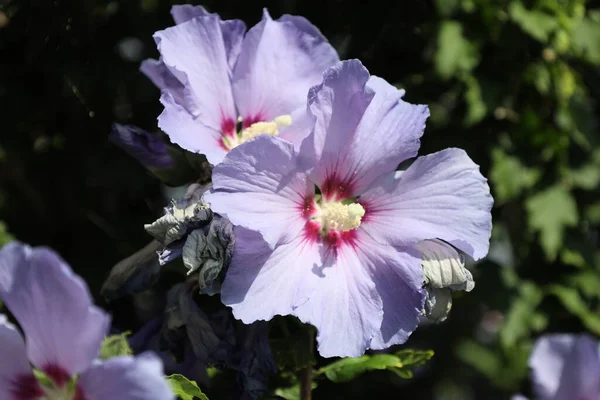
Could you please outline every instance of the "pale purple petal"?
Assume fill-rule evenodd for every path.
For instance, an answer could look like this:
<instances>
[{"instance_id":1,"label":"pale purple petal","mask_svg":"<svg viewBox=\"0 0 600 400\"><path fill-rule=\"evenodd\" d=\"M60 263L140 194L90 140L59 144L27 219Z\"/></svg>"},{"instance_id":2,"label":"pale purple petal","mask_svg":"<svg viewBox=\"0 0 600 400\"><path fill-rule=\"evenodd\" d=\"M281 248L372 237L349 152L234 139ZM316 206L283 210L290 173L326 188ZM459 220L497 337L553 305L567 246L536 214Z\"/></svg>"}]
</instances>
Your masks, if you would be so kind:
<instances>
[{"instance_id":1,"label":"pale purple petal","mask_svg":"<svg viewBox=\"0 0 600 400\"><path fill-rule=\"evenodd\" d=\"M110 319L103 311L94 306L86 284L79 276L75 275L67 264L54 252L46 248L31 248L16 241L3 247L0 251L0 296L18 321L25 335L28 358L36 367L46 371L50 375L59 379L82 372L98 355L101 343L109 327Z\"/></svg>"},{"instance_id":2,"label":"pale purple petal","mask_svg":"<svg viewBox=\"0 0 600 400\"><path fill-rule=\"evenodd\" d=\"M32 371L26 355L25 345L22 337L13 324L9 323L4 315L0 314L0 353L1 357L0 368L0 399L7 400L30 400L42 395L41 389Z\"/></svg>"},{"instance_id":3,"label":"pale purple petal","mask_svg":"<svg viewBox=\"0 0 600 400\"><path fill-rule=\"evenodd\" d=\"M323 71L334 64L339 60L336 52L319 30L304 18L295 16L285 15L274 22L265 8L261 22L249 30L244 40L239 58L234 70L233 79L234 96L241 116L246 120L271 120L278 116L289 114L299 108L305 108L308 89L321 81Z\"/></svg>"},{"instance_id":4,"label":"pale purple petal","mask_svg":"<svg viewBox=\"0 0 600 400\"><path fill-rule=\"evenodd\" d=\"M213 211L227 217L233 224L259 231L272 248L279 243L285 243L299 236L307 221L303 216L303 211L306 206L305 200L314 195L314 185L308 181L306 176L297 170L296 159L293 145L279 138L266 135L260 135L254 139L233 149L222 162L213 169L213 190L205 196L205 200L210 204Z\"/></svg>"},{"instance_id":5,"label":"pale purple petal","mask_svg":"<svg viewBox=\"0 0 600 400\"><path fill-rule=\"evenodd\" d=\"M171 400L175 398L164 376L162 361L152 353L144 353L136 357L125 356L112 358L102 362L97 362L82 374L77 383L86 400Z\"/></svg>"},{"instance_id":6,"label":"pale purple petal","mask_svg":"<svg viewBox=\"0 0 600 400\"><path fill-rule=\"evenodd\" d=\"M575 339L575 335L560 334L543 336L537 341L533 349L529 360L534 388L533 389L536 396L545 399L553 398L558 389L565 364L565 361L572 349Z\"/></svg>"},{"instance_id":7,"label":"pale purple petal","mask_svg":"<svg viewBox=\"0 0 600 400\"><path fill-rule=\"evenodd\" d=\"M180 24L188 21L196 17L202 17L206 16L211 15L204 7L200 6L195 6L188 4L181 5L174 5L171 9L171 14L173 19L176 24Z\"/></svg>"},{"instance_id":8,"label":"pale purple petal","mask_svg":"<svg viewBox=\"0 0 600 400\"><path fill-rule=\"evenodd\" d=\"M515 395L511 397L511 400L527 400L529 399L524 396L519 394L517 395Z\"/></svg>"},{"instance_id":9,"label":"pale purple petal","mask_svg":"<svg viewBox=\"0 0 600 400\"><path fill-rule=\"evenodd\" d=\"M288 126L283 126L279 127L279 137L293 144L296 150L299 150L302 142L310 133L314 124L314 117L312 114L308 113L306 107L302 107L290 113L293 123Z\"/></svg>"},{"instance_id":10,"label":"pale purple petal","mask_svg":"<svg viewBox=\"0 0 600 400\"><path fill-rule=\"evenodd\" d=\"M371 277L375 283L377 292L382 299L383 307L383 320L380 328L373 338L370 347L372 349L385 349L393 345L404 343L417 327L424 304L425 298L425 292L423 288L423 275L419 253L415 249L405 248L399 249L380 245L364 238L356 250L359 254L363 267L369 268Z\"/></svg>"},{"instance_id":11,"label":"pale purple petal","mask_svg":"<svg viewBox=\"0 0 600 400\"><path fill-rule=\"evenodd\" d=\"M173 74L161 60L148 59L143 61L140 66L140 71L150 79L155 86L164 91L168 91L173 97L178 104L183 105L184 103L184 86L182 82L173 75Z\"/></svg>"},{"instance_id":12,"label":"pale purple petal","mask_svg":"<svg viewBox=\"0 0 600 400\"><path fill-rule=\"evenodd\" d=\"M184 102L185 108L205 125L220 132L224 121L235 120L237 116L230 85L231 69L228 63L228 55L221 28L221 22L217 14L195 18L186 22L155 33L154 37L162 57L162 61L184 86ZM198 134L195 139L199 141L207 140L205 136ZM166 131L170 135L177 133L172 131Z\"/></svg>"},{"instance_id":13,"label":"pale purple petal","mask_svg":"<svg viewBox=\"0 0 600 400\"><path fill-rule=\"evenodd\" d=\"M200 118L193 117L182 105L178 104L170 93L171 92L164 91L160 99L165 108L158 120L159 127L168 134L172 142L187 150L199 153L204 154L209 162L216 165L221 161L227 152L223 144L221 132L204 124Z\"/></svg>"},{"instance_id":14,"label":"pale purple petal","mask_svg":"<svg viewBox=\"0 0 600 400\"><path fill-rule=\"evenodd\" d=\"M236 245L233 258L222 288L222 301L233 309L234 315L245 323L270 319L275 315L295 315L302 321L316 326L319 353L325 357L362 355L379 329L383 315L381 301L362 259L352 250L339 252L336 263L322 262L320 244L305 241L300 237L293 241L279 246L273 252L257 233L236 227Z\"/></svg>"},{"instance_id":15,"label":"pale purple petal","mask_svg":"<svg viewBox=\"0 0 600 400\"><path fill-rule=\"evenodd\" d=\"M570 350L565 360L559 387L555 396L555 400L569 400L573 399L582 400L596 400L600 398L600 357L599 353L598 342L587 334L583 334L575 337Z\"/></svg>"},{"instance_id":16,"label":"pale purple petal","mask_svg":"<svg viewBox=\"0 0 600 400\"><path fill-rule=\"evenodd\" d=\"M302 143L301 152L308 168L314 166L311 176L319 186L326 197L352 197L360 194L381 175L395 170L399 163L417 154L426 119L430 113L425 105L413 105L400 100L404 93L377 77L370 77L366 68L357 60L349 60L338 64L326 72L322 84L311 89L309 96L309 109L316 119L313 133Z\"/></svg>"},{"instance_id":17,"label":"pale purple petal","mask_svg":"<svg viewBox=\"0 0 600 400\"><path fill-rule=\"evenodd\" d=\"M477 259L484 257L488 250L492 224L490 211L493 203L486 180L479 171L479 167L461 149L447 149L436 153L419 158L397 179L382 179L361 196L360 201L368 211L360 226L379 242L400 246L413 244L422 240L439 238Z\"/></svg>"}]
</instances>

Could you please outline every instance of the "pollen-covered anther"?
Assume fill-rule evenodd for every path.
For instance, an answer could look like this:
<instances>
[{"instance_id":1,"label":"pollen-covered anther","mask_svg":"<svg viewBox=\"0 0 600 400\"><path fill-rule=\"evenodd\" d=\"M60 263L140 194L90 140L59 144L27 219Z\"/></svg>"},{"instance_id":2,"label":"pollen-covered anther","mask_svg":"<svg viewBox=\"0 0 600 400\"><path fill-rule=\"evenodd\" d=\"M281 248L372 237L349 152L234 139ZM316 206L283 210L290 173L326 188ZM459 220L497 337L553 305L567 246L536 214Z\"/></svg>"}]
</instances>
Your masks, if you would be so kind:
<instances>
[{"instance_id":1,"label":"pollen-covered anther","mask_svg":"<svg viewBox=\"0 0 600 400\"><path fill-rule=\"evenodd\" d=\"M279 135L279 127L285 127L290 126L292 122L292 119L290 115L283 115L276 117L273 121L265 122L257 122L242 130L240 137L240 144L244 142L262 134L266 134L271 136L275 136Z\"/></svg>"},{"instance_id":2,"label":"pollen-covered anther","mask_svg":"<svg viewBox=\"0 0 600 400\"><path fill-rule=\"evenodd\" d=\"M349 204L345 204L338 202L331 202L322 205L318 218L321 222L322 229L325 233L331 230L342 231L349 231L357 228L360 226L362 218L365 214L365 209L359 204L355 203Z\"/></svg>"}]
</instances>

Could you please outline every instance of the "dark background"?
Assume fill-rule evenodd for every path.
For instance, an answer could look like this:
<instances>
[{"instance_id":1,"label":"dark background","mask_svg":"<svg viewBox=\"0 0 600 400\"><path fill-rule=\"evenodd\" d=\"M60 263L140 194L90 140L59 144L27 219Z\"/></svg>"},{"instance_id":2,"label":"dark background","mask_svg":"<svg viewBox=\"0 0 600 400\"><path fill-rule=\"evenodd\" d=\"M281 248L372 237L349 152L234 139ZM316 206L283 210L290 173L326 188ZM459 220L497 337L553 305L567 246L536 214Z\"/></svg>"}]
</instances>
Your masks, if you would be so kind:
<instances>
[{"instance_id":1,"label":"dark background","mask_svg":"<svg viewBox=\"0 0 600 400\"><path fill-rule=\"evenodd\" d=\"M250 27L259 21L262 7L267 7L274 18L286 13L305 16L327 36L343 58L359 58L371 72L407 90L406 101L430 105L432 115L423 138L421 155L451 147L463 147L488 177L495 198L493 247L489 258L472 267L477 286L472 293L456 296L451 318L441 325L421 327L406 346L434 350L435 357L409 382L387 372L372 372L342 386L320 380L314 398L506 399L518 391L529 393L526 362L533 340L543 332L600 332L599 295L600 150L597 123L600 88L600 9L593 2L552 0L534 2L459 0L374 2L360 3L338 0L206 1L201 4L224 19L241 18ZM29 244L52 246L87 280L95 296L113 264L150 242L142 224L153 221L166 203L163 185L140 165L107 140L112 122L134 124L154 132L160 108L158 90L137 70L141 59L158 56L151 34L173 24L169 12L172 2L160 0L58 0L32 1L0 0L0 213L2 242L14 237ZM210 398L220 398L216 387Z\"/></svg>"}]
</instances>

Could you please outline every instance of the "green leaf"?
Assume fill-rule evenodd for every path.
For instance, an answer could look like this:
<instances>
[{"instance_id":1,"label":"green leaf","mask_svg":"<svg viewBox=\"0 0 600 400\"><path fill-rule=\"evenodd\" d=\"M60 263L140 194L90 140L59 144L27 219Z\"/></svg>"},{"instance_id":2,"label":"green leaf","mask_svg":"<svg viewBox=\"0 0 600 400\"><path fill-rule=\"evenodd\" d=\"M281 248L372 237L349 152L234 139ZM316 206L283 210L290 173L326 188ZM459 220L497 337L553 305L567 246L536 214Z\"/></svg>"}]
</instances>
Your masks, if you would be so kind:
<instances>
[{"instance_id":1,"label":"green leaf","mask_svg":"<svg viewBox=\"0 0 600 400\"><path fill-rule=\"evenodd\" d=\"M274 394L287 400L300 400L300 387L298 379L295 375L287 372L283 372L279 377L288 381L286 385L279 387L275 389ZM318 385L316 381L313 380L311 385L313 390L317 388Z\"/></svg>"},{"instance_id":2,"label":"green leaf","mask_svg":"<svg viewBox=\"0 0 600 400\"><path fill-rule=\"evenodd\" d=\"M184 376L179 374L174 374L166 377L167 380L171 386L173 391L177 396L183 400L194 400L195 397L201 400L208 400L208 397L201 391L196 382L190 380Z\"/></svg>"},{"instance_id":3,"label":"green leaf","mask_svg":"<svg viewBox=\"0 0 600 400\"><path fill-rule=\"evenodd\" d=\"M345 358L330 364L320 369L318 373L324 373L329 380L338 383L347 382L368 371L373 370L383 370L394 367L399 368L403 367L403 365L397 356L385 354L380 354L376 355L367 355L357 358Z\"/></svg>"},{"instance_id":4,"label":"green leaf","mask_svg":"<svg viewBox=\"0 0 600 400\"><path fill-rule=\"evenodd\" d=\"M532 10L527 10L520 1L512 1L509 7L509 15L512 21L516 23L521 29L532 37L544 43L548 42L551 33L555 31L559 26L558 20L553 16L547 14L540 11Z\"/></svg>"},{"instance_id":5,"label":"green leaf","mask_svg":"<svg viewBox=\"0 0 600 400\"><path fill-rule=\"evenodd\" d=\"M465 80L466 86L467 88L465 92L465 100L468 107L464 122L466 126L471 126L477 123L483 119L487 112L487 108L482 96L482 92L481 87L477 79L472 76L468 76Z\"/></svg>"},{"instance_id":6,"label":"green leaf","mask_svg":"<svg viewBox=\"0 0 600 400\"><path fill-rule=\"evenodd\" d=\"M0 221L0 246L2 246L7 243L15 239L14 238L9 232L8 232L6 224L4 222Z\"/></svg>"},{"instance_id":7,"label":"green leaf","mask_svg":"<svg viewBox=\"0 0 600 400\"><path fill-rule=\"evenodd\" d=\"M551 86L551 75L547 65L541 62L533 64L530 64L527 68L524 76L527 81L531 83L535 86L539 93L545 95L549 93Z\"/></svg>"},{"instance_id":8,"label":"green leaf","mask_svg":"<svg viewBox=\"0 0 600 400\"><path fill-rule=\"evenodd\" d=\"M100 359L106 359L117 356L128 355L132 355L133 353L132 349L131 349L127 340L127 336L132 332L128 331L121 334L108 336L104 340L101 347L100 354Z\"/></svg>"},{"instance_id":9,"label":"green leaf","mask_svg":"<svg viewBox=\"0 0 600 400\"><path fill-rule=\"evenodd\" d=\"M544 327L546 321L541 314L536 314L536 311L543 298L543 293L535 284L528 282L523 282L519 287L519 295L512 303L510 308L507 313L503 324L499 334L500 339L504 348L509 348L517 344L520 339L527 337L532 329L538 330Z\"/></svg>"},{"instance_id":10,"label":"green leaf","mask_svg":"<svg viewBox=\"0 0 600 400\"><path fill-rule=\"evenodd\" d=\"M500 204L518 197L523 191L532 187L538 180L541 174L538 169L525 167L518 158L507 154L501 148L494 148L492 151L492 166L490 172L490 178L493 185L496 204Z\"/></svg>"},{"instance_id":11,"label":"green leaf","mask_svg":"<svg viewBox=\"0 0 600 400\"><path fill-rule=\"evenodd\" d=\"M435 5L437 10L440 15L444 16L448 16L453 13L459 8L460 4L460 0L435 0Z\"/></svg>"},{"instance_id":12,"label":"green leaf","mask_svg":"<svg viewBox=\"0 0 600 400\"><path fill-rule=\"evenodd\" d=\"M600 64L600 22L594 20L590 18L585 18L575 24L571 33L571 47L574 53L589 62L596 65Z\"/></svg>"},{"instance_id":13,"label":"green leaf","mask_svg":"<svg viewBox=\"0 0 600 400\"><path fill-rule=\"evenodd\" d=\"M462 25L455 21L443 21L438 34L438 43L437 52L434 59L436 70L443 79L448 79L460 72L467 72L472 70L479 62L479 56L478 51L475 45L463 36L463 32Z\"/></svg>"},{"instance_id":14,"label":"green leaf","mask_svg":"<svg viewBox=\"0 0 600 400\"><path fill-rule=\"evenodd\" d=\"M598 202L587 207L587 208L585 212L586 218L590 220L591 222L598 223L600 222L600 202Z\"/></svg>"},{"instance_id":15,"label":"green leaf","mask_svg":"<svg viewBox=\"0 0 600 400\"><path fill-rule=\"evenodd\" d=\"M548 289L548 293L557 297L568 311L579 318L586 327L595 334L600 334L600 317L590 309L579 293L577 289L558 285L551 285Z\"/></svg>"},{"instance_id":16,"label":"green leaf","mask_svg":"<svg viewBox=\"0 0 600 400\"><path fill-rule=\"evenodd\" d=\"M404 350L393 355L389 354L365 355L358 358L345 358L330 364L320 369L316 374L324 374L330 380L337 383L347 382L368 371L377 370L389 370L406 379L413 378L412 369L425 364L433 355L433 351Z\"/></svg>"},{"instance_id":17,"label":"green leaf","mask_svg":"<svg viewBox=\"0 0 600 400\"><path fill-rule=\"evenodd\" d=\"M565 227L576 226L578 219L578 213L575 201L568 190L559 183L549 188L536 194L528 199L525 204L527 211L529 228L540 233L540 243L546 255L549 260L554 260L562 246Z\"/></svg>"},{"instance_id":18,"label":"green leaf","mask_svg":"<svg viewBox=\"0 0 600 400\"><path fill-rule=\"evenodd\" d=\"M598 187L600 183L600 166L592 164L588 164L576 170L572 170L570 173L570 177L574 186L584 189L588 190L592 190Z\"/></svg>"}]
</instances>

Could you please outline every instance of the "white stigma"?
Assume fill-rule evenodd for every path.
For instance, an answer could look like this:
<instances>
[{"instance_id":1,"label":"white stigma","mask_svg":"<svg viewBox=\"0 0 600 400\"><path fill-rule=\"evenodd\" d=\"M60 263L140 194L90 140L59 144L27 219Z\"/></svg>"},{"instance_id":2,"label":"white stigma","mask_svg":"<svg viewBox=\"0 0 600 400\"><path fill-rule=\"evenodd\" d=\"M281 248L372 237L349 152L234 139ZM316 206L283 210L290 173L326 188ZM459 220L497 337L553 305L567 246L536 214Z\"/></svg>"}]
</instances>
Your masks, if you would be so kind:
<instances>
[{"instance_id":1,"label":"white stigma","mask_svg":"<svg viewBox=\"0 0 600 400\"><path fill-rule=\"evenodd\" d=\"M272 136L279 136L279 127L286 127L291 125L292 119L290 115L282 115L277 117L273 120L268 122L257 122L242 130L241 132L237 133L235 138L223 137L225 145L232 149L243 143L260 135L264 134Z\"/></svg>"},{"instance_id":2,"label":"white stigma","mask_svg":"<svg viewBox=\"0 0 600 400\"><path fill-rule=\"evenodd\" d=\"M365 210L362 205L357 203L347 204L343 204L339 202L332 202L330 203L326 203L321 206L320 210L315 219L320 220L323 232L326 233L331 230L344 231L349 231L357 228L360 226L362 218L365 214Z\"/></svg>"}]
</instances>

